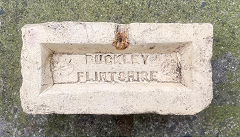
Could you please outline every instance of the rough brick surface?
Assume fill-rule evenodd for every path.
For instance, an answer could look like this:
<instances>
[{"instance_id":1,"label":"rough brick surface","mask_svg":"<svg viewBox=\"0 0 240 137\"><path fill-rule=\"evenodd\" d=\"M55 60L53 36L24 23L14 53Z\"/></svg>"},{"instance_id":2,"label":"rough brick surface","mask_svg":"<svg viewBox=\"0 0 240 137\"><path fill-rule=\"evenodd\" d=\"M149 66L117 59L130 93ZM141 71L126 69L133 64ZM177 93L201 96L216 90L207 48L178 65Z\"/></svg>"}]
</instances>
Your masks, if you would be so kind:
<instances>
[{"instance_id":1,"label":"rough brick surface","mask_svg":"<svg viewBox=\"0 0 240 137\"><path fill-rule=\"evenodd\" d=\"M21 60L23 81L21 89L21 103L24 111L28 113L37 114L59 113L62 114L126 114L149 113L187 115L195 114L208 106L212 99L212 74L210 61L212 54L212 44L213 28L211 24L182 24L134 23L125 25L121 24L98 22L100 23L80 22L51 22L49 23L35 24L25 25L22 29L22 34L23 44L21 56ZM125 30L126 36L121 38L115 38L120 27ZM119 45L128 43L124 49L116 49L113 44L117 40Z\"/></svg>"}]
</instances>

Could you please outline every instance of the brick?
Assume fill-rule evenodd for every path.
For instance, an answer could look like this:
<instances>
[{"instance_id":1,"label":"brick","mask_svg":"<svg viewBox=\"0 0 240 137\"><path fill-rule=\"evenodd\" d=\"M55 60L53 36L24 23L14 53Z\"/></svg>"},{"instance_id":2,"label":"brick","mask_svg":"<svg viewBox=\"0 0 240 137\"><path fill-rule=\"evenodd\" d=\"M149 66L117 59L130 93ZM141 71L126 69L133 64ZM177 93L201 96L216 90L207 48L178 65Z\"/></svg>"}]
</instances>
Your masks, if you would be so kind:
<instances>
[{"instance_id":1,"label":"brick","mask_svg":"<svg viewBox=\"0 0 240 137\"><path fill-rule=\"evenodd\" d=\"M120 24L100 22L96 23L92 22L48 22L50 23L32 24L25 25L22 29L22 34L23 44L21 56L21 61L23 81L20 91L21 99L21 104L24 112L34 114L47 114L51 113L68 114L126 114L149 113L185 115L190 115L198 113L210 104L213 96L212 89L212 74L211 65L213 28L211 24L205 23L182 24L176 23L165 24L157 23L142 23Z\"/></svg>"}]
</instances>

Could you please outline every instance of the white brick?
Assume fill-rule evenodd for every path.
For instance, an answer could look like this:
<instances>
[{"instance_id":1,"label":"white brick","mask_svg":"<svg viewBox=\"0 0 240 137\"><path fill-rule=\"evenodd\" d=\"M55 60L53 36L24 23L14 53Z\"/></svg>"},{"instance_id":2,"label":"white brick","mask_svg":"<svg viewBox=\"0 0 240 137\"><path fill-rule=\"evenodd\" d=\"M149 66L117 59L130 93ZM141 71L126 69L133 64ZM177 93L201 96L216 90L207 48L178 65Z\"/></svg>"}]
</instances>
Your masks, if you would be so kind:
<instances>
[{"instance_id":1,"label":"white brick","mask_svg":"<svg viewBox=\"0 0 240 137\"><path fill-rule=\"evenodd\" d=\"M22 35L23 43L21 59L23 82L20 90L21 102L24 112L35 114L47 114L51 113L68 114L125 114L148 113L185 115L191 115L199 112L208 106L211 102L213 94L212 91L212 78L211 65L213 28L211 24L204 23L202 24L185 24L173 23L169 24L153 23L143 23L121 24L98 22L100 23L82 22L51 22L49 23L35 24L25 25L22 29ZM129 47L123 50L118 50L112 45L117 31L127 30Z\"/></svg>"}]
</instances>

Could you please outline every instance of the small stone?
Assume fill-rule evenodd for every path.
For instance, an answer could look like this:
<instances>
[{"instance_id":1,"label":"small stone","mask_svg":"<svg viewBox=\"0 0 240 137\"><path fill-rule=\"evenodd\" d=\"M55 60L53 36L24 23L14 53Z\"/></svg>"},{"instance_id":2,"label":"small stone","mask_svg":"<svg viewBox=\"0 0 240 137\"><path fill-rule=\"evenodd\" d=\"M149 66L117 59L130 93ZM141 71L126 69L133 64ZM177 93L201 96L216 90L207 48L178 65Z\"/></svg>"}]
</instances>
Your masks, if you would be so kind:
<instances>
[{"instance_id":1,"label":"small stone","mask_svg":"<svg viewBox=\"0 0 240 137\"><path fill-rule=\"evenodd\" d=\"M206 6L207 2L202 2L201 7L202 8Z\"/></svg>"},{"instance_id":2,"label":"small stone","mask_svg":"<svg viewBox=\"0 0 240 137\"><path fill-rule=\"evenodd\" d=\"M2 9L0 9L0 15L4 14L4 10Z\"/></svg>"}]
</instances>

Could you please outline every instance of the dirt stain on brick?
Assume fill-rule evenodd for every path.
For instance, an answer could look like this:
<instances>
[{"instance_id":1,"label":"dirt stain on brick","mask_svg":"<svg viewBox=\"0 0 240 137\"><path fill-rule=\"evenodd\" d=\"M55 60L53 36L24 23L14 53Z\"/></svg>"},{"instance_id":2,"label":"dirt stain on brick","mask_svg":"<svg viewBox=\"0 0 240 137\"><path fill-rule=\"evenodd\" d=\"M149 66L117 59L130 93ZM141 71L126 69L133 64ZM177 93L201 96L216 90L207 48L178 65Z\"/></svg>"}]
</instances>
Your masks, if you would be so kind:
<instances>
[{"instance_id":1,"label":"dirt stain on brick","mask_svg":"<svg viewBox=\"0 0 240 137\"><path fill-rule=\"evenodd\" d=\"M120 30L117 26L117 30L114 41L113 42L113 46L118 50L123 50L129 47L128 33L128 29L123 30L125 31L120 31Z\"/></svg>"}]
</instances>

